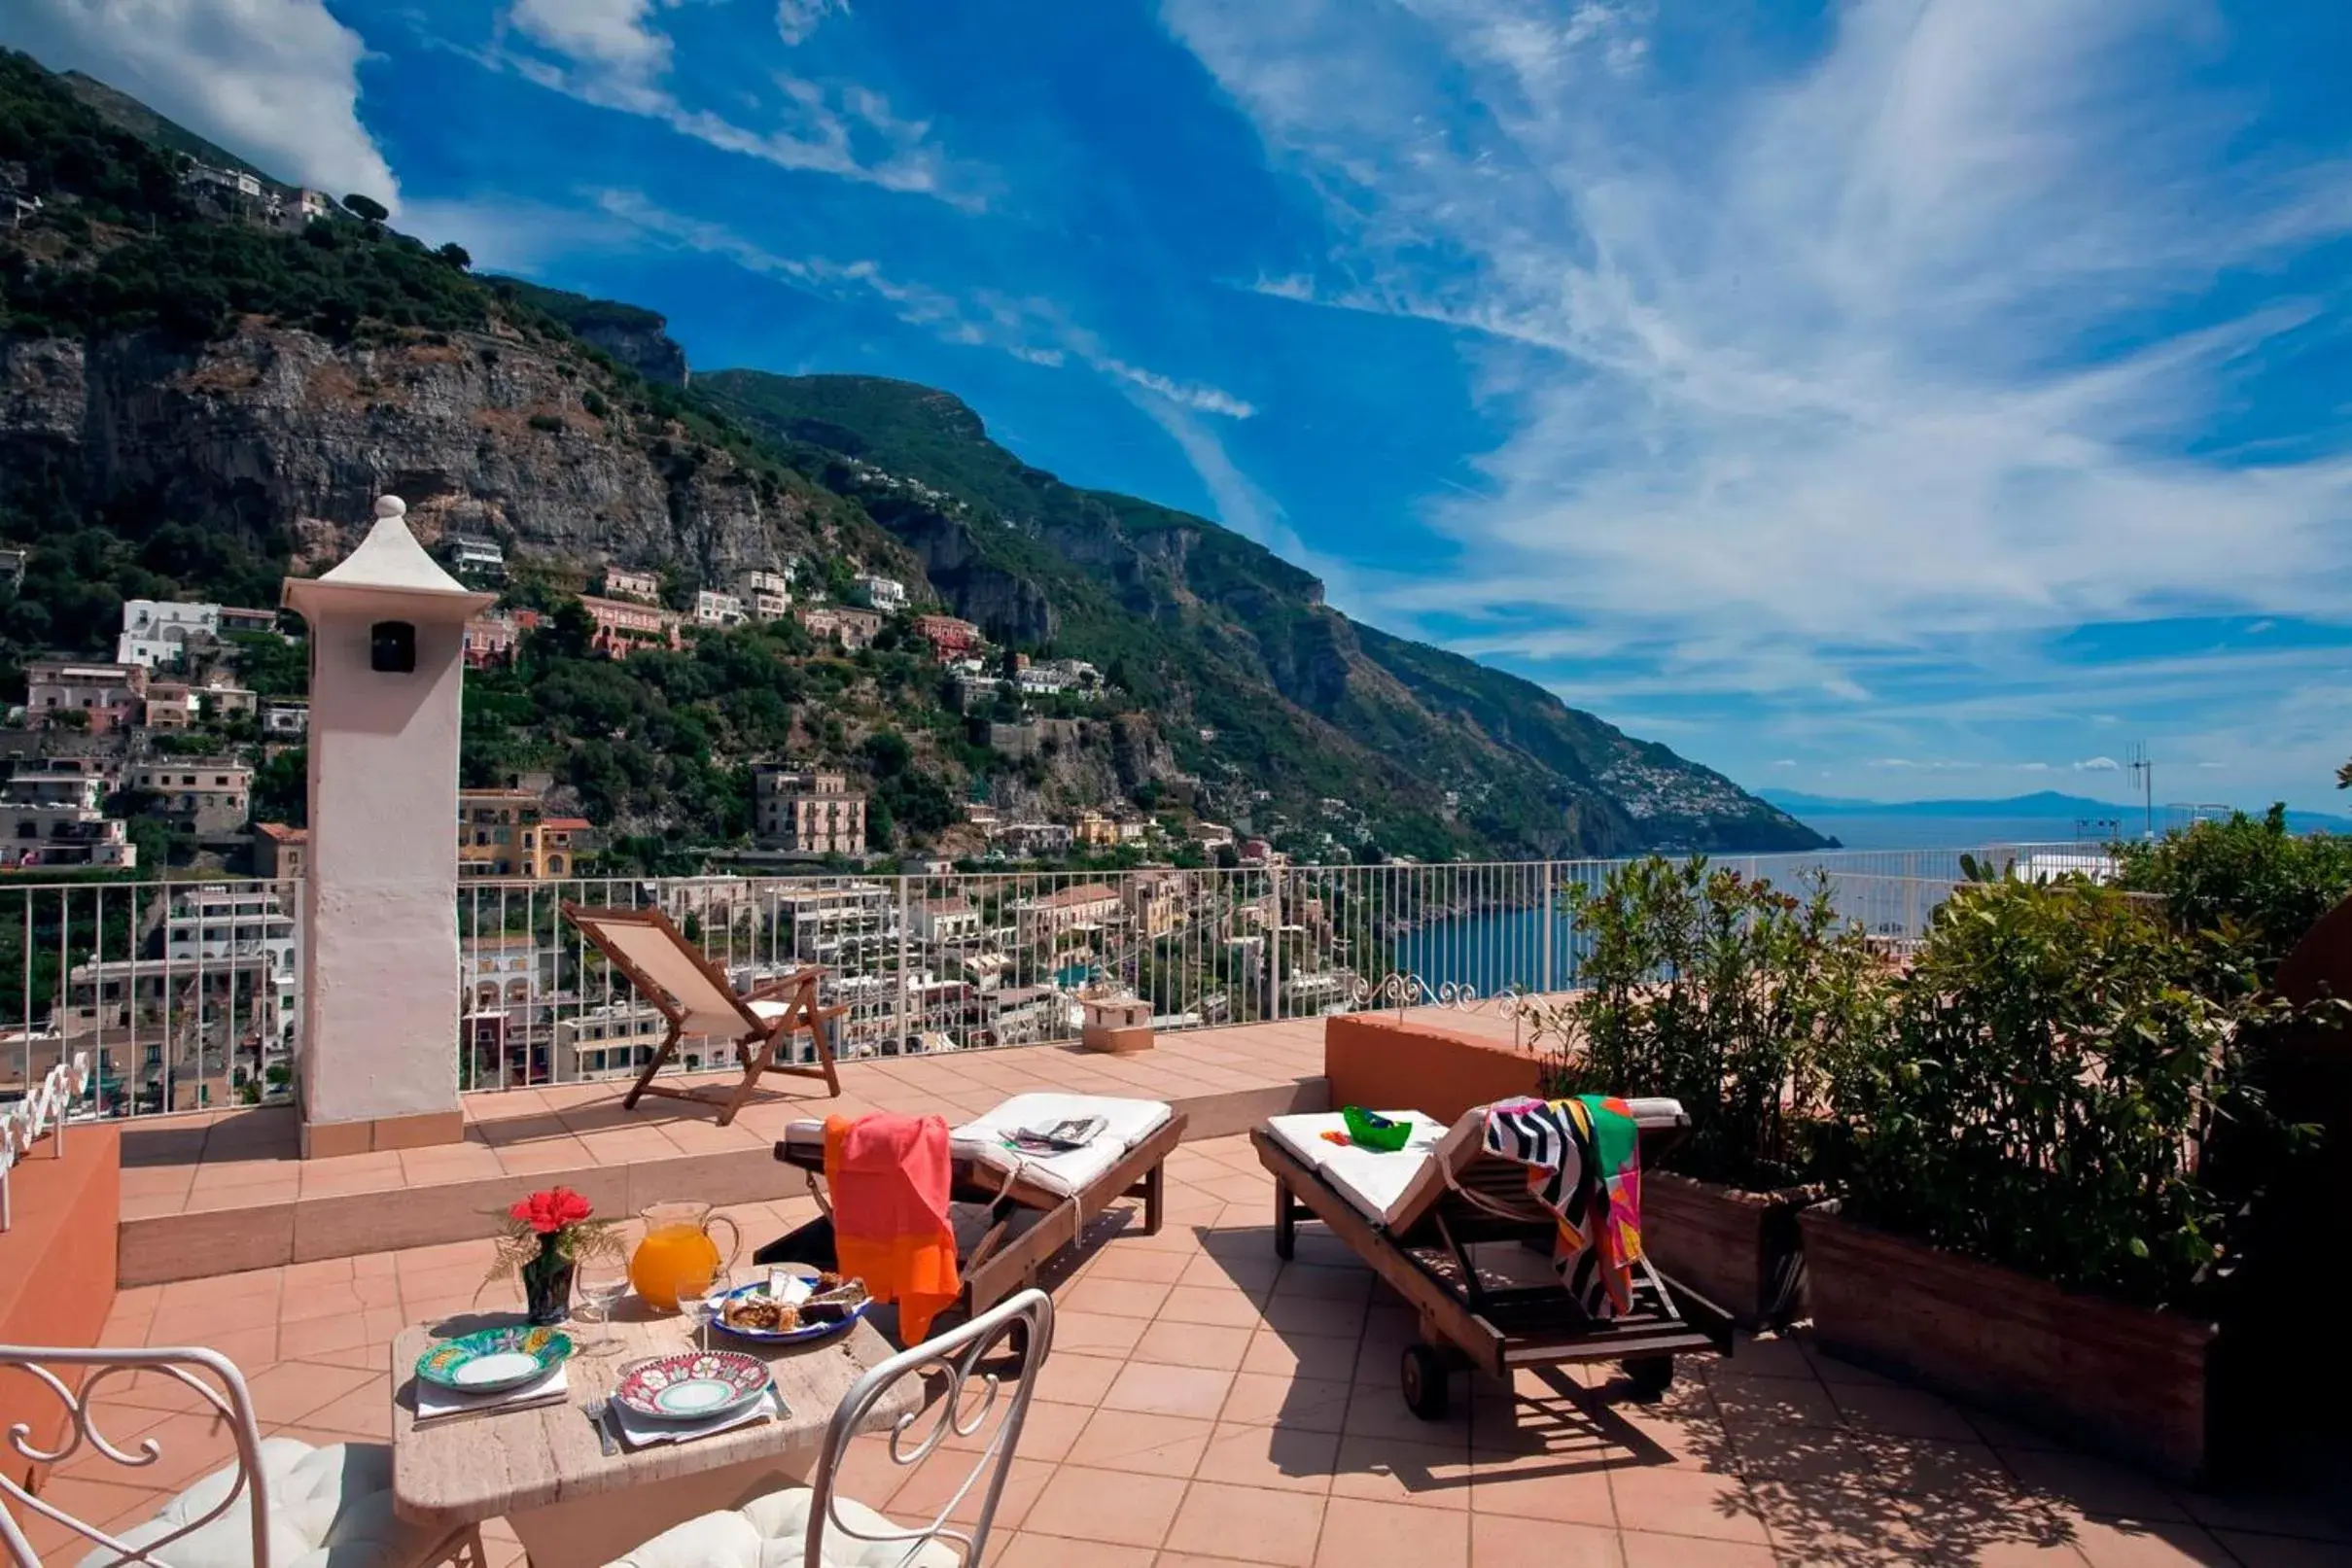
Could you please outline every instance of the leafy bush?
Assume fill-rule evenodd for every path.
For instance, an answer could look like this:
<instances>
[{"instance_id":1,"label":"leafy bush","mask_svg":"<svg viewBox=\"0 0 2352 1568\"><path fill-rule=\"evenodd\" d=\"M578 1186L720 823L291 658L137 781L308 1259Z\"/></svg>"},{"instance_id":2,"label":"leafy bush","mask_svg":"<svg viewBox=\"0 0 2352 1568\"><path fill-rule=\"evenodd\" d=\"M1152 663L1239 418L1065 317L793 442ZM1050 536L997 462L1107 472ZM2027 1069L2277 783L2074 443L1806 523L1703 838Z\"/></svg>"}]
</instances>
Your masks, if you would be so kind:
<instances>
[{"instance_id":1,"label":"leafy bush","mask_svg":"<svg viewBox=\"0 0 2352 1568\"><path fill-rule=\"evenodd\" d=\"M2119 883L2127 889L2160 894L2170 923L2183 933L2213 932L2250 951L2259 980L2265 984L2313 923L2352 890L2352 838L2289 833L2283 806L2275 806L2260 820L2235 813L2227 821L2202 821L2152 843L2122 845Z\"/></svg>"},{"instance_id":2,"label":"leafy bush","mask_svg":"<svg viewBox=\"0 0 2352 1568\"><path fill-rule=\"evenodd\" d=\"M2065 1285L2146 1305L2178 1304L2209 1294L2238 1262L2244 1211L2303 1136L2272 1116L2259 1089L2258 1023L2277 1016L2278 1004L2259 1000L2247 954L2176 934L2151 900L2079 880L1966 883L1937 913L1912 969L1901 981L1890 1028L1860 1038L1835 1062L1833 1101L1842 1125L1839 1163L1849 1213L1875 1225Z\"/></svg>"},{"instance_id":3,"label":"leafy bush","mask_svg":"<svg viewBox=\"0 0 2352 1568\"><path fill-rule=\"evenodd\" d=\"M1581 1039L1557 1069L1558 1092L1674 1097L1692 1116L1695 1136L1675 1163L1693 1174L1753 1190L1791 1186L1809 1175L1808 1139L1826 1084L1824 1063L1872 1026L1883 994L1883 969L1856 930L1843 928L1823 882L1801 897L1695 857L1678 864L1656 855L1619 867L1597 894L1580 889L1570 894L1573 919L1593 944L1566 1018Z\"/></svg>"}]
</instances>

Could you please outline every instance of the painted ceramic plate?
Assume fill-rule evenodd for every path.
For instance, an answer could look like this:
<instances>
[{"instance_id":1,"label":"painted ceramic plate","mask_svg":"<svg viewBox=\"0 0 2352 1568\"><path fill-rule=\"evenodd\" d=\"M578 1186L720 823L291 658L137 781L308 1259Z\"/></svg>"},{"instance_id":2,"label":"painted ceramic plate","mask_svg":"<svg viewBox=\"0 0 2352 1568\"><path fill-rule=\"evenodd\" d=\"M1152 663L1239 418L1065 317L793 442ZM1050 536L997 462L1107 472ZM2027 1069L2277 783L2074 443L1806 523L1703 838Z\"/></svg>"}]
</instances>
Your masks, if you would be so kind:
<instances>
[{"instance_id":1,"label":"painted ceramic plate","mask_svg":"<svg viewBox=\"0 0 2352 1568\"><path fill-rule=\"evenodd\" d=\"M872 1304L870 1298L861 1298L829 1321L807 1323L786 1330L761 1329L727 1322L723 1314L713 1325L727 1334L750 1342L774 1344L801 1343L827 1339L845 1330L860 1318ZM729 1292L728 1303L766 1296L768 1288L764 1280ZM813 1276L815 1270L802 1271L795 1266L786 1266L778 1272L799 1273L804 1277Z\"/></svg>"},{"instance_id":2,"label":"painted ceramic plate","mask_svg":"<svg viewBox=\"0 0 2352 1568\"><path fill-rule=\"evenodd\" d=\"M478 1331L437 1343L418 1359L414 1370L420 1378L462 1392L490 1392L515 1387L533 1380L559 1365L573 1353L573 1342L560 1330L545 1327L509 1326Z\"/></svg>"},{"instance_id":3,"label":"painted ceramic plate","mask_svg":"<svg viewBox=\"0 0 2352 1568\"><path fill-rule=\"evenodd\" d=\"M670 1354L638 1363L626 1370L615 1388L614 1398L633 1413L657 1419L697 1420L727 1414L759 1396L768 1388L772 1376L764 1361L736 1350Z\"/></svg>"}]
</instances>

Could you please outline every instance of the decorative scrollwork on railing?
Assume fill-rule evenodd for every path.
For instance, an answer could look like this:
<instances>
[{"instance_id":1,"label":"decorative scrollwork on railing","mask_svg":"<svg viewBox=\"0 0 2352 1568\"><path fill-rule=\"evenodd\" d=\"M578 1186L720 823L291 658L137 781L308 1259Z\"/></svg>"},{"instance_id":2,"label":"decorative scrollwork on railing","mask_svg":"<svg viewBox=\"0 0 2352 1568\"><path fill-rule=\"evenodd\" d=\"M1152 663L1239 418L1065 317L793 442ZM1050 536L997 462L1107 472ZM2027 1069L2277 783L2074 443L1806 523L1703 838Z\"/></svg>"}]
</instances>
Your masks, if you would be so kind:
<instances>
[{"instance_id":1,"label":"decorative scrollwork on railing","mask_svg":"<svg viewBox=\"0 0 2352 1568\"><path fill-rule=\"evenodd\" d=\"M24 1099L0 1112L0 1233L8 1230L13 1222L9 1178L10 1169L47 1133L53 1133L55 1151L62 1156L64 1130L74 1104L88 1090L90 1077L90 1058L86 1051L54 1065Z\"/></svg>"},{"instance_id":2,"label":"decorative scrollwork on railing","mask_svg":"<svg viewBox=\"0 0 2352 1568\"><path fill-rule=\"evenodd\" d=\"M1466 1011L1479 1005L1481 996L1475 987L1465 982L1446 981L1432 988L1421 976L1393 970L1379 979L1359 978L1350 990L1351 1010L1357 1011L1392 1006L1400 1015L1410 1007L1430 1005Z\"/></svg>"},{"instance_id":3,"label":"decorative scrollwork on railing","mask_svg":"<svg viewBox=\"0 0 2352 1568\"><path fill-rule=\"evenodd\" d=\"M101 1431L96 1397L111 1377L144 1373L169 1377L194 1393L227 1425L236 1444L239 1461L234 1482L213 1507L156 1541L135 1548L36 1495L18 1480L23 1470L14 1462L0 1469L0 1498L22 1516L40 1516L91 1541L129 1563L158 1563L157 1553L228 1514L250 1494L256 1562L263 1560L266 1538L266 1508L258 1431L241 1377L228 1360L208 1349L98 1350L46 1349L38 1361L23 1351L0 1350L0 1367L14 1369L46 1388L60 1404L69 1421L53 1450L34 1443L30 1421L14 1422L5 1432L10 1454L39 1467L66 1463L86 1446L117 1464L136 1470L153 1466L162 1458L162 1444L154 1437L141 1438L129 1451ZM52 1366L89 1366L78 1388L69 1386ZM0 1537L14 1533L5 1518L0 1518ZM218 1387L196 1368L220 1379Z\"/></svg>"}]
</instances>

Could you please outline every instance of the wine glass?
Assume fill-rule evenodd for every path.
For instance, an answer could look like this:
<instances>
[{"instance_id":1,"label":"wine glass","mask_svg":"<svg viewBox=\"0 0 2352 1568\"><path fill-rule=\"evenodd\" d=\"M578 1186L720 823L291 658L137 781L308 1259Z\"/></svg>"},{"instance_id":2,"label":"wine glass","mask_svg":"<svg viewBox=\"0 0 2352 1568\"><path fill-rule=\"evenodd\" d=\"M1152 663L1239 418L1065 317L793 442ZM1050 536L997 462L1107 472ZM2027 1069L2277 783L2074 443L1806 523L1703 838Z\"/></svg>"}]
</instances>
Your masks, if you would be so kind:
<instances>
[{"instance_id":1,"label":"wine glass","mask_svg":"<svg viewBox=\"0 0 2352 1568\"><path fill-rule=\"evenodd\" d=\"M697 1327L700 1350L708 1354L710 1325L723 1313L725 1300L733 1288L732 1272L723 1263L714 1268L712 1274L699 1293L685 1291L681 1293L681 1307Z\"/></svg>"},{"instance_id":2,"label":"wine glass","mask_svg":"<svg viewBox=\"0 0 2352 1568\"><path fill-rule=\"evenodd\" d=\"M599 1256L580 1260L576 1272L576 1289L580 1305L580 1315L599 1324L604 1331L599 1338L582 1345L585 1350L605 1353L618 1348L621 1342L611 1330L615 1308L631 1290L626 1260L618 1256Z\"/></svg>"}]
</instances>

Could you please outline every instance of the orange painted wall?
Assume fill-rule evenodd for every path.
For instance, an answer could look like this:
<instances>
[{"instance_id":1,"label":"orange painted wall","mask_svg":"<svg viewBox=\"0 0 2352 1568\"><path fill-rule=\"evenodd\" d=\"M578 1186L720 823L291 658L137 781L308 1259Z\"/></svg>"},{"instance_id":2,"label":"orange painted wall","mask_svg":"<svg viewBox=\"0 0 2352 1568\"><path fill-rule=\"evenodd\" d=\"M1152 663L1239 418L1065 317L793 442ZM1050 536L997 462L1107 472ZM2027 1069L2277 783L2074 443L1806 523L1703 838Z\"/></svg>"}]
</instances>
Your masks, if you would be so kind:
<instances>
[{"instance_id":1,"label":"orange painted wall","mask_svg":"<svg viewBox=\"0 0 2352 1568\"><path fill-rule=\"evenodd\" d=\"M115 1127L75 1125L66 1131L63 1159L54 1158L47 1138L11 1171L13 1227L0 1235L0 1343L74 1347L95 1345L114 1303L117 1286L117 1229L120 1210L120 1134ZM64 1430L64 1413L53 1396L22 1372L0 1368L0 1433L18 1421L30 1422L35 1445L53 1448ZM23 1482L35 1467L10 1455L16 1479Z\"/></svg>"},{"instance_id":2,"label":"orange painted wall","mask_svg":"<svg viewBox=\"0 0 2352 1568\"><path fill-rule=\"evenodd\" d=\"M1537 1056L1421 1021L1405 1022L1376 1014L1331 1016L1325 1022L1325 1070L1332 1109L1352 1105L1380 1111L1416 1110L1448 1124L1472 1107L1538 1092L1540 1063Z\"/></svg>"}]
</instances>

